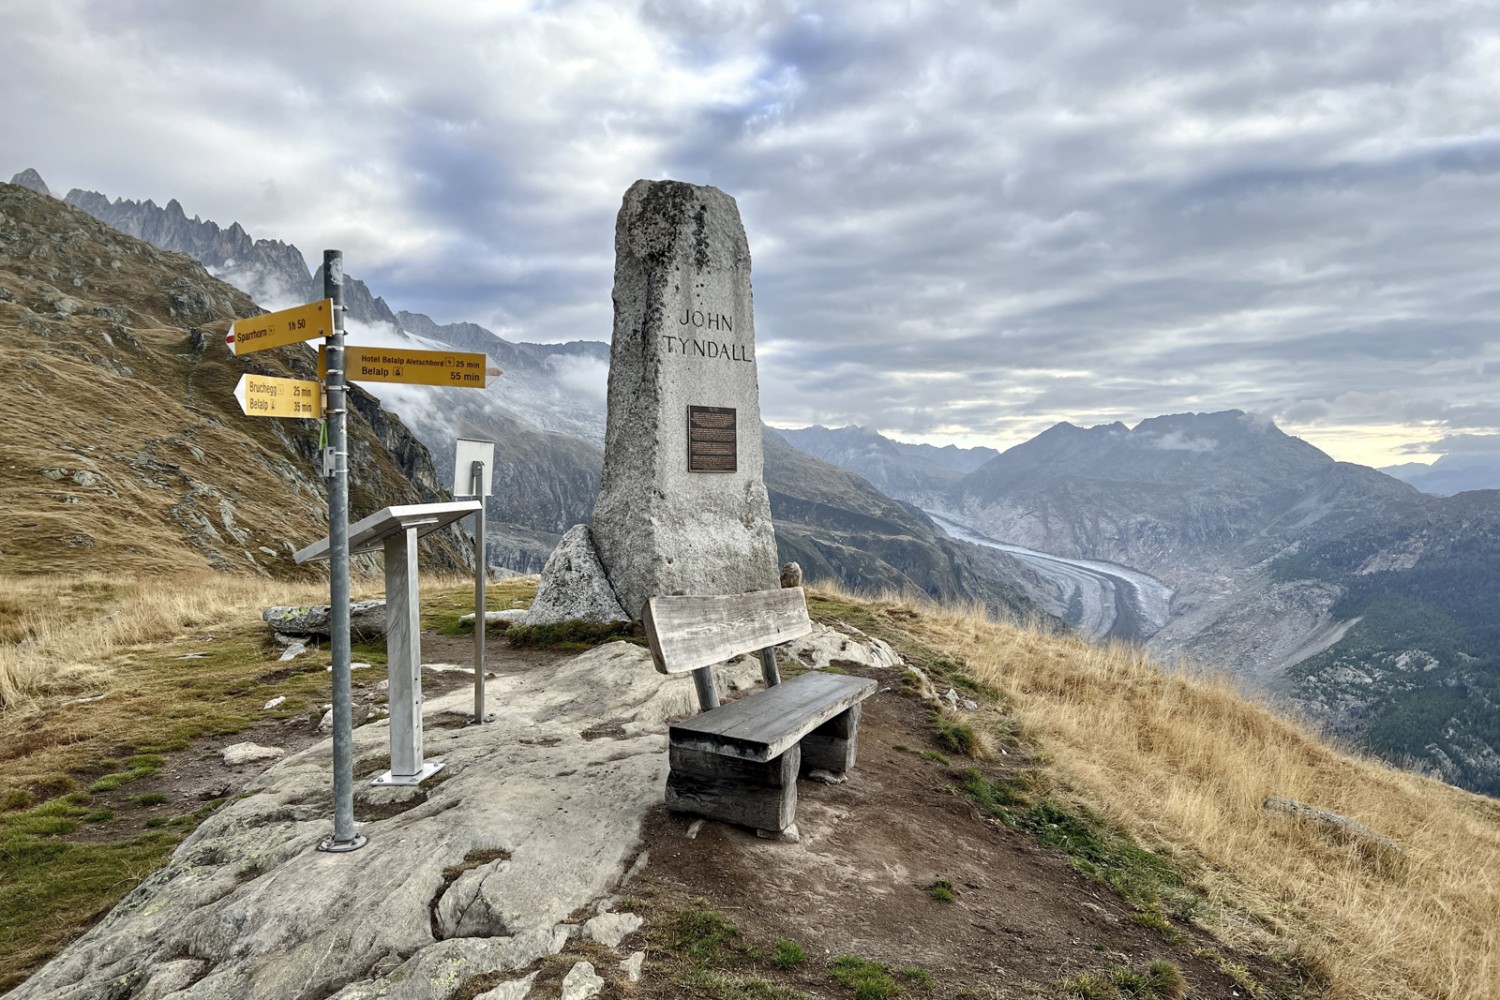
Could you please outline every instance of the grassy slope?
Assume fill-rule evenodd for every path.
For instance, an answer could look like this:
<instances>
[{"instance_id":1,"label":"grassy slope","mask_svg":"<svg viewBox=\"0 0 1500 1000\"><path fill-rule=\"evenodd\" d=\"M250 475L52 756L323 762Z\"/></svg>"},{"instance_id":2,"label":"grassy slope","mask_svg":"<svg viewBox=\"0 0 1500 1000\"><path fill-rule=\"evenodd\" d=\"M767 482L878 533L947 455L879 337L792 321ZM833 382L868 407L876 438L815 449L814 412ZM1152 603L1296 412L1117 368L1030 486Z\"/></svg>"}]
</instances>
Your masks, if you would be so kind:
<instances>
[{"instance_id":1,"label":"grassy slope","mask_svg":"<svg viewBox=\"0 0 1500 1000\"><path fill-rule=\"evenodd\" d=\"M1228 682L1166 674L1134 650L1101 648L959 613L879 602L874 613L959 662L977 680L996 689L1052 763L1051 774L1084 803L1120 824L1140 841L1200 860L1199 876L1210 898L1252 919L1227 923L1218 932L1260 940L1264 947L1292 953L1331 984L1332 997L1468 999L1500 997L1500 803L1333 748L1308 731L1243 698ZM1395 865L1374 858L1360 840L1332 838L1318 825L1291 821L1261 809L1268 796L1286 796L1346 815L1394 841L1402 853Z\"/></svg>"},{"instance_id":2,"label":"grassy slope","mask_svg":"<svg viewBox=\"0 0 1500 1000\"><path fill-rule=\"evenodd\" d=\"M328 650L319 647L285 664L258 614L268 604L326 601L326 585L204 573L143 582L97 577L12 580L0 595L11 607L30 606L32 667L49 675L34 697L0 710L0 758L7 763L0 781L0 992L19 983L25 972L57 951L166 860L177 843L222 801L134 794L138 783L174 769L202 754L203 741L243 731L256 724L316 720L329 698ZM428 579L424 586L424 627L453 633L459 614L472 609L472 584ZM529 601L535 580L495 582L487 592L487 606L498 609ZM382 647L355 649L358 659L383 662ZM103 598L120 609L117 618L96 614ZM272 710L262 707L278 695L286 699Z\"/></svg>"}]
</instances>

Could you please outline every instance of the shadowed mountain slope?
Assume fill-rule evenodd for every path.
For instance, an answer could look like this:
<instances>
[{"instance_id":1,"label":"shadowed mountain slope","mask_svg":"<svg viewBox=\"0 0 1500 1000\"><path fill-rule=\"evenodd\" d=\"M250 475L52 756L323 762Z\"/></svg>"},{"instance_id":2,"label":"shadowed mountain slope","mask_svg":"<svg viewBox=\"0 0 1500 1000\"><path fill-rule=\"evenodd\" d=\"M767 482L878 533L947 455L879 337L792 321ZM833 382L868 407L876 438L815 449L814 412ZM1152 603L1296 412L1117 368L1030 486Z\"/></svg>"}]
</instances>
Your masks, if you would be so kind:
<instances>
[{"instance_id":1,"label":"shadowed mountain slope","mask_svg":"<svg viewBox=\"0 0 1500 1000\"><path fill-rule=\"evenodd\" d=\"M326 489L316 466L317 422L244 417L231 393L244 372L314 379L313 361L306 349L286 348L233 358L223 341L230 321L260 312L244 293L210 276L194 261L134 239L54 199L15 184L0 186L0 363L7 401L0 413L6 475L0 478L0 499L12 522L0 544L0 573L30 573L92 569L150 575L205 565L223 571L273 573L309 572L292 564L290 553L326 533ZM350 417L351 519L387 504L439 499L442 493L425 448L369 395L354 390ZM460 531L433 536L433 566L457 568L466 556Z\"/></svg>"}]
</instances>

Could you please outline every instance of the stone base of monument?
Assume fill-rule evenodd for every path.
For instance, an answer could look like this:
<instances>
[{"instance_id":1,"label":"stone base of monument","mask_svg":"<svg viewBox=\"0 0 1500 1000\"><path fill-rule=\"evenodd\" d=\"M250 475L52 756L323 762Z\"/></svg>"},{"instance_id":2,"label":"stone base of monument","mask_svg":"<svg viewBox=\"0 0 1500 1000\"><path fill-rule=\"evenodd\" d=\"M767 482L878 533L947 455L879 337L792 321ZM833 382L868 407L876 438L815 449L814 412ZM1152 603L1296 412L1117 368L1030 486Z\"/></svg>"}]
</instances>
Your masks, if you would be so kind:
<instances>
[{"instance_id":1,"label":"stone base of monument","mask_svg":"<svg viewBox=\"0 0 1500 1000\"><path fill-rule=\"evenodd\" d=\"M631 620L620 604L601 564L588 525L578 524L565 533L543 568L534 600L521 621L522 625L543 625L571 621L598 623L625 622Z\"/></svg>"}]
</instances>

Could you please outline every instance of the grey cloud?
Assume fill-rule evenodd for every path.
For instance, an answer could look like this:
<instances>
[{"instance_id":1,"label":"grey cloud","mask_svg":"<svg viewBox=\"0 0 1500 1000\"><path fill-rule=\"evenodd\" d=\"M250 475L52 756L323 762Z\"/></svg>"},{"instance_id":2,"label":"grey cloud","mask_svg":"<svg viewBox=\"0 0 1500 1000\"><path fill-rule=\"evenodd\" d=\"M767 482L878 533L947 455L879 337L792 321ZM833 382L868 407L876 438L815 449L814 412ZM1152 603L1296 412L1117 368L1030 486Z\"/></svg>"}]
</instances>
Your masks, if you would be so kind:
<instances>
[{"instance_id":1,"label":"grey cloud","mask_svg":"<svg viewBox=\"0 0 1500 1000\"><path fill-rule=\"evenodd\" d=\"M34 164L54 187L86 186L129 197L180 198L187 210L297 243L310 255L340 239L352 270L397 307L489 325L514 338L552 340L608 336L613 218L624 189L640 175L714 183L738 198L751 242L765 415L775 423L859 423L907 436L967 432L1004 446L1063 418L1089 424L1186 410L1255 409L1313 431L1403 422L1412 436L1497 429L1500 313L1491 207L1500 201L1500 144L1490 56L1500 37L1500 9L1475 4L1133 3L850 5L652 0L636 6L548 3L516 17L492 6L365 4L348 14L307 4L74 3L12 11L0 47L0 85L21 104L0 146L14 171ZM284 158L236 154L284 147Z\"/></svg>"}]
</instances>

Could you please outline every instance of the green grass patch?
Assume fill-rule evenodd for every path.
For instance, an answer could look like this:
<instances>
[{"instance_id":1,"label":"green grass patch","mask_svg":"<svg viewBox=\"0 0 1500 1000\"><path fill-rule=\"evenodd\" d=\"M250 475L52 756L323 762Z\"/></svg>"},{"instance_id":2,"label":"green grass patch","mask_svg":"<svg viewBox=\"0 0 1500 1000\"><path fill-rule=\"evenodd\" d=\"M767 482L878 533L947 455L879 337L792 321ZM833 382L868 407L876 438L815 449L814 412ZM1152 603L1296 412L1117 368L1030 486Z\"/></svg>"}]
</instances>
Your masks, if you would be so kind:
<instances>
[{"instance_id":1,"label":"green grass patch","mask_svg":"<svg viewBox=\"0 0 1500 1000\"><path fill-rule=\"evenodd\" d=\"M975 759L983 759L986 754L986 749L980 737L972 726L949 718L939 713L933 713L930 717L930 722L937 738L942 744L955 753Z\"/></svg>"},{"instance_id":2,"label":"green grass patch","mask_svg":"<svg viewBox=\"0 0 1500 1000\"><path fill-rule=\"evenodd\" d=\"M806 950L797 942L784 938L778 938L775 943L771 961L777 968L785 970L794 968L806 962L808 958Z\"/></svg>"},{"instance_id":3,"label":"green grass patch","mask_svg":"<svg viewBox=\"0 0 1500 1000\"><path fill-rule=\"evenodd\" d=\"M951 765L951 760L946 756L938 751L930 750L925 750L921 752L921 756L925 759L933 761L946 767Z\"/></svg>"},{"instance_id":4,"label":"green grass patch","mask_svg":"<svg viewBox=\"0 0 1500 1000\"><path fill-rule=\"evenodd\" d=\"M950 903L956 901L957 897L956 890L951 881L947 879L939 879L926 888L929 894L936 901Z\"/></svg>"},{"instance_id":5,"label":"green grass patch","mask_svg":"<svg viewBox=\"0 0 1500 1000\"><path fill-rule=\"evenodd\" d=\"M1126 833L1086 807L1067 805L1051 795L1050 783L1038 772L1025 772L996 782L973 769L964 773L963 793L1011 827L1031 833L1041 842L1066 854L1077 871L1110 887L1118 896L1138 907L1136 922L1155 928L1174 940L1178 935L1167 916L1169 906L1177 916L1189 915L1202 907L1203 901L1174 861L1141 847Z\"/></svg>"},{"instance_id":6,"label":"green grass patch","mask_svg":"<svg viewBox=\"0 0 1500 1000\"><path fill-rule=\"evenodd\" d=\"M373 666L388 666L388 652L384 640L368 642L351 642L351 662L364 662L369 663Z\"/></svg>"},{"instance_id":7,"label":"green grass patch","mask_svg":"<svg viewBox=\"0 0 1500 1000\"><path fill-rule=\"evenodd\" d=\"M692 909L677 914L668 925L667 948L686 957L699 966L723 965L742 957L744 950L740 930L717 912L704 909Z\"/></svg>"},{"instance_id":8,"label":"green grass patch","mask_svg":"<svg viewBox=\"0 0 1500 1000\"><path fill-rule=\"evenodd\" d=\"M473 635L473 621L461 622L462 617L475 612L473 586L469 585L441 590L425 595L422 604L421 626L425 630L431 630L444 635ZM535 593L535 582L488 581L485 590L485 609L489 611L528 608ZM505 630L492 622L487 628L487 634L499 634Z\"/></svg>"},{"instance_id":9,"label":"green grass patch","mask_svg":"<svg viewBox=\"0 0 1500 1000\"><path fill-rule=\"evenodd\" d=\"M643 627L638 622L626 623L592 623L577 621L567 621L553 624L528 626L514 625L505 632L508 643L514 647L550 648L566 652L581 651L613 641L625 641L640 645L646 644Z\"/></svg>"},{"instance_id":10,"label":"green grass patch","mask_svg":"<svg viewBox=\"0 0 1500 1000\"><path fill-rule=\"evenodd\" d=\"M900 995L901 991L887 967L880 963L855 955L846 955L838 957L830 968L830 975L837 981L854 991L855 1000L889 1000Z\"/></svg>"},{"instance_id":11,"label":"green grass patch","mask_svg":"<svg viewBox=\"0 0 1500 1000\"><path fill-rule=\"evenodd\" d=\"M53 799L29 810L0 817L0 851L4 851L14 838L58 836L71 833L88 814L87 810L64 799ZM0 866L4 863L5 857L0 855Z\"/></svg>"},{"instance_id":12,"label":"green grass patch","mask_svg":"<svg viewBox=\"0 0 1500 1000\"><path fill-rule=\"evenodd\" d=\"M994 687L975 680L963 672L956 670L947 675L946 679L958 690L966 692L976 700L1000 701L1001 697L1000 691Z\"/></svg>"},{"instance_id":13,"label":"green grass patch","mask_svg":"<svg viewBox=\"0 0 1500 1000\"><path fill-rule=\"evenodd\" d=\"M76 822L59 815L59 804L48 803L29 813L50 810L47 819L60 822L52 826L30 822L0 822L0 882L6 889L0 896L0 992L16 987L34 967L66 945L87 922L111 906L164 863L179 838L155 832L123 843L71 842L62 837Z\"/></svg>"},{"instance_id":14,"label":"green grass patch","mask_svg":"<svg viewBox=\"0 0 1500 1000\"><path fill-rule=\"evenodd\" d=\"M1101 971L1089 971L1058 983L1060 996L1069 1000L1183 1000L1187 989L1186 982L1177 966L1167 960L1155 960L1144 970L1134 970L1123 966Z\"/></svg>"},{"instance_id":15,"label":"green grass patch","mask_svg":"<svg viewBox=\"0 0 1500 1000\"><path fill-rule=\"evenodd\" d=\"M929 990L933 987L935 980L929 971L920 967L912 966L899 969L897 973L914 987L921 990Z\"/></svg>"}]
</instances>

